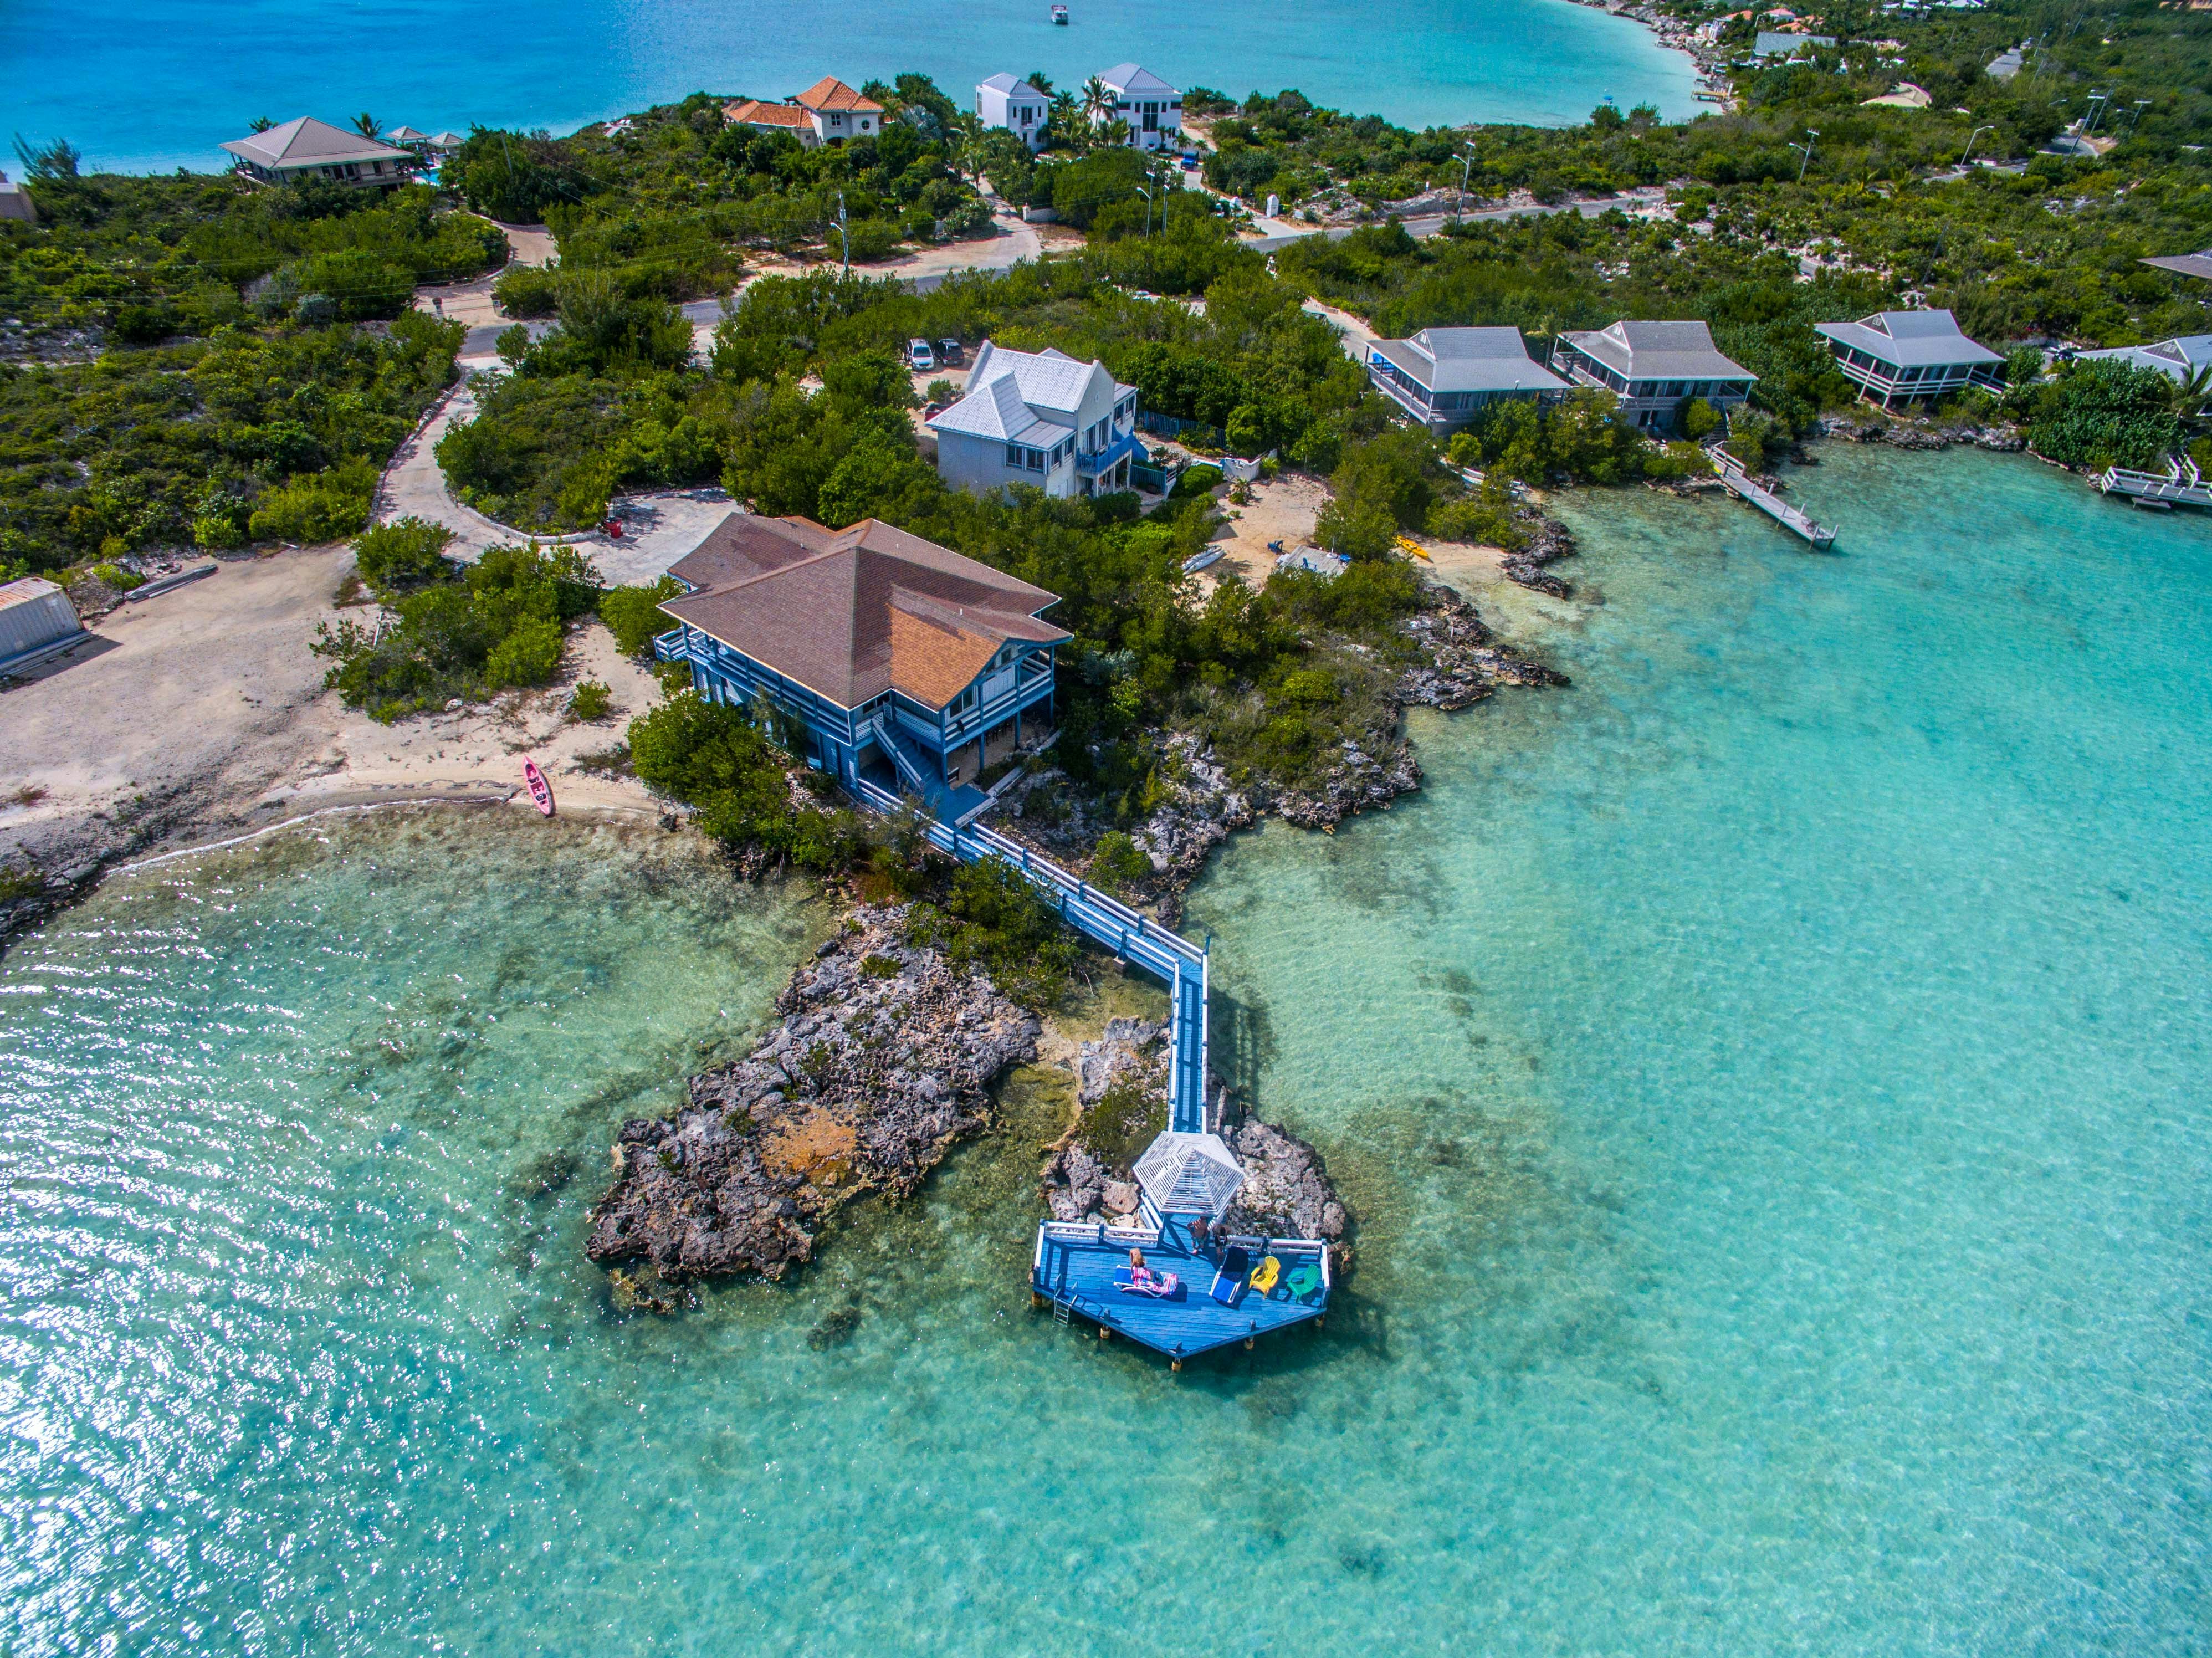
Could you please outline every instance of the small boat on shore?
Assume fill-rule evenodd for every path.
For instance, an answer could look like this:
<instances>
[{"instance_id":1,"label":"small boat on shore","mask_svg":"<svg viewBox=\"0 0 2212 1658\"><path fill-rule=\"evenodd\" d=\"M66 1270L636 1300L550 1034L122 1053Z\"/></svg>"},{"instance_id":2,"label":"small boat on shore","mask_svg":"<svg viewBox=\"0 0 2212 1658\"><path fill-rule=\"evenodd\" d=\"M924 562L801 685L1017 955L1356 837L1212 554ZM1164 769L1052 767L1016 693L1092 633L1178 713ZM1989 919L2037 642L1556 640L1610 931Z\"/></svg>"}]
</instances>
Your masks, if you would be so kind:
<instances>
[{"instance_id":1,"label":"small boat on shore","mask_svg":"<svg viewBox=\"0 0 2212 1658\"><path fill-rule=\"evenodd\" d=\"M553 796L547 779L533 760L525 757L523 767L526 782L532 801L541 814L550 818L555 812Z\"/></svg>"},{"instance_id":2,"label":"small boat on shore","mask_svg":"<svg viewBox=\"0 0 2212 1658\"><path fill-rule=\"evenodd\" d=\"M1051 21L1057 26L1066 26L1070 22L1068 6L1063 3L1056 3L1050 6Z\"/></svg>"}]
</instances>

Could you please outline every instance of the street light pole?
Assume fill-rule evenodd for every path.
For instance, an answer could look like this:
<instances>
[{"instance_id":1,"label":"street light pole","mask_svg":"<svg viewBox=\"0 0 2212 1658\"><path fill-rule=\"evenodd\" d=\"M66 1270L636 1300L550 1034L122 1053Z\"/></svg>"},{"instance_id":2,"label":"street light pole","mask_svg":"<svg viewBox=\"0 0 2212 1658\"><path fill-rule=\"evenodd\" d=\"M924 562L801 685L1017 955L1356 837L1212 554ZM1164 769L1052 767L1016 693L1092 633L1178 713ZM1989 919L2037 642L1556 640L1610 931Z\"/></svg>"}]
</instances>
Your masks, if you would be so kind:
<instances>
[{"instance_id":1,"label":"street light pole","mask_svg":"<svg viewBox=\"0 0 2212 1658\"><path fill-rule=\"evenodd\" d=\"M1467 154L1459 157L1462 168L1462 185L1455 206L1454 222L1458 223L1463 216L1465 194L1468 191L1471 167L1472 154Z\"/></svg>"},{"instance_id":2,"label":"street light pole","mask_svg":"<svg viewBox=\"0 0 2212 1658\"><path fill-rule=\"evenodd\" d=\"M1991 125L1981 125L1973 130L1960 164L1963 167L1970 157L1974 144L1980 134L1995 130Z\"/></svg>"},{"instance_id":3,"label":"street light pole","mask_svg":"<svg viewBox=\"0 0 2212 1658\"><path fill-rule=\"evenodd\" d=\"M1790 148L1801 149L1803 158L1802 161L1798 182L1802 183L1808 167L1814 143L1820 135L1817 131L1808 129L1808 141L1803 144L1790 144Z\"/></svg>"},{"instance_id":4,"label":"street light pole","mask_svg":"<svg viewBox=\"0 0 2212 1658\"><path fill-rule=\"evenodd\" d=\"M1147 216L1145 234L1149 238L1151 232L1152 192L1143 186L1135 186L1137 192L1146 197L1147 204Z\"/></svg>"},{"instance_id":5,"label":"street light pole","mask_svg":"<svg viewBox=\"0 0 2212 1658\"><path fill-rule=\"evenodd\" d=\"M836 193L838 205L837 224L840 230L843 259L841 279L849 279L850 267L849 238L845 203L842 189Z\"/></svg>"}]
</instances>

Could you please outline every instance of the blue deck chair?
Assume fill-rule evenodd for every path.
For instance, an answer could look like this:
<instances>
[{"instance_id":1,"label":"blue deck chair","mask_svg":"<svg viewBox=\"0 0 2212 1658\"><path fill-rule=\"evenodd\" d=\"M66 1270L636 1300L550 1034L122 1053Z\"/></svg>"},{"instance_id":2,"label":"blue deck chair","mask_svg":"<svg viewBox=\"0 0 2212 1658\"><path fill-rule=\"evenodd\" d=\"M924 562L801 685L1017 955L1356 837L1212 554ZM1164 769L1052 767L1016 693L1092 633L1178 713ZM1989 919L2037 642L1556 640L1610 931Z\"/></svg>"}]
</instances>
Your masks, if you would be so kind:
<instances>
[{"instance_id":1,"label":"blue deck chair","mask_svg":"<svg viewBox=\"0 0 2212 1658\"><path fill-rule=\"evenodd\" d=\"M1221 1304L1233 1308L1240 1303L1246 1289L1250 1260L1248 1252L1238 1245L1225 1248L1211 1290L1212 1298Z\"/></svg>"}]
</instances>

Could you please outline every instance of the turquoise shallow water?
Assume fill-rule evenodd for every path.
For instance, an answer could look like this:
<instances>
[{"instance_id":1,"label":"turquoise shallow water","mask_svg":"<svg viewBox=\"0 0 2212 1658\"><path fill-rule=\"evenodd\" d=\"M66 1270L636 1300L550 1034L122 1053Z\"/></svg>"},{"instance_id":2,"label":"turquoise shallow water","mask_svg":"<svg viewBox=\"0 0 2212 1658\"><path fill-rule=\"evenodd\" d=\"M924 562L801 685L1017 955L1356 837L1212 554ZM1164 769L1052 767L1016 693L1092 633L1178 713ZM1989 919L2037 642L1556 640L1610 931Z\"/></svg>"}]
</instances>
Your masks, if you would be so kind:
<instances>
[{"instance_id":1,"label":"turquoise shallow water","mask_svg":"<svg viewBox=\"0 0 2212 1658\"><path fill-rule=\"evenodd\" d=\"M501 0L461 8L441 0L233 0L219 8L135 0L94 11L64 0L0 0L0 63L9 65L9 123L36 139L68 137L106 170L218 169L228 164L217 145L244 134L251 119L311 114L343 125L359 110L428 132L478 124L565 130L701 90L781 98L833 73L853 83L913 70L930 74L963 106L986 76L1038 70L1070 87L1111 65L1135 58L1182 86L1208 85L1235 96L1297 86L1317 102L1416 125L1502 119L1557 125L1582 118L1607 93L1624 108L1648 100L1674 119L1697 112L1693 68L1638 24L1564 0L1407 0L1379 9L1354 0L1298 0L1290 6L1201 8L1150 0L1076 0L1071 27L1052 26L1047 0L970 0L956 9L921 0L867 0L826 21L810 0L571 0L552 6Z\"/></svg>"},{"instance_id":2,"label":"turquoise shallow water","mask_svg":"<svg viewBox=\"0 0 2212 1658\"><path fill-rule=\"evenodd\" d=\"M1035 1319L1022 1296L1035 1153L1050 1112L1013 1090L1006 1134L961 1153L917 1203L860 1217L797 1289L727 1289L679 1321L622 1318L576 1251L614 1123L757 1017L820 920L644 841L592 834L550 861L536 826L387 820L118 882L0 963L0 1648L14 1652L1023 1652L2195 1653L2204 1646L2212 1441L2206 1106L2211 532L2127 513L2026 461L1836 452L1796 486L1845 551L1813 558L1740 507L1627 495L1577 507L1590 607L1548 642L1577 683L1420 723L1426 791L1329 839L1271 831L1239 841L1193 898L1193 923L1215 932L1222 1022L1264 1102L1321 1141L1364 1218L1358 1272L1327 1328L1184 1374Z\"/></svg>"}]
</instances>

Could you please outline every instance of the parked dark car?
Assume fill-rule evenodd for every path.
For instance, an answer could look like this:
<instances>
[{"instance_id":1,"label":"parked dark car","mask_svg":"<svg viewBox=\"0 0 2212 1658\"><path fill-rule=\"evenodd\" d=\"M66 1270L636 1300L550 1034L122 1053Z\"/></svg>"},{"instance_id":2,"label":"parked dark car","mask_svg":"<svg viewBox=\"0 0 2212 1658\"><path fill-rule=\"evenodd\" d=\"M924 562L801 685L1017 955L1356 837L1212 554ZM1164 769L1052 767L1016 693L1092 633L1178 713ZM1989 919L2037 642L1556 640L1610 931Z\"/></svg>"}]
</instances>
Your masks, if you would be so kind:
<instances>
[{"instance_id":1,"label":"parked dark car","mask_svg":"<svg viewBox=\"0 0 2212 1658\"><path fill-rule=\"evenodd\" d=\"M940 367L958 367L963 363L963 349L961 341L954 338L947 338L938 341L937 360Z\"/></svg>"}]
</instances>

